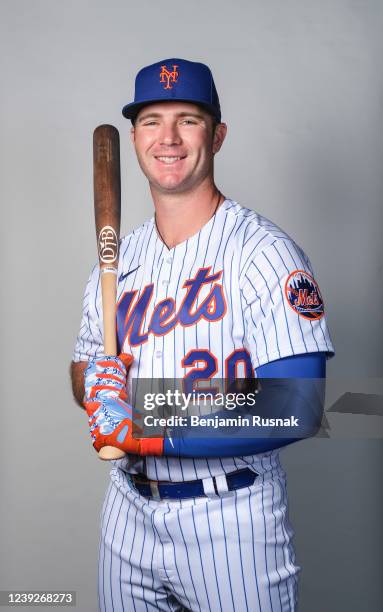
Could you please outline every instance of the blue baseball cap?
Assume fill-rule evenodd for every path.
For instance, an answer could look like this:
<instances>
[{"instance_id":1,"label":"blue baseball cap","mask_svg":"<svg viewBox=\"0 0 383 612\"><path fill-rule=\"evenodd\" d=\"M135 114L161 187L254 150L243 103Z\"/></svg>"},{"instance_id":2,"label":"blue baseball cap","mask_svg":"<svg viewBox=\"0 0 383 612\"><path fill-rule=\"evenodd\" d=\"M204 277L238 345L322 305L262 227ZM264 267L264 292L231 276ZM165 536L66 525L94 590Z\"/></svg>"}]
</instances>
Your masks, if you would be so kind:
<instances>
[{"instance_id":1,"label":"blue baseball cap","mask_svg":"<svg viewBox=\"0 0 383 612\"><path fill-rule=\"evenodd\" d=\"M221 113L219 100L212 74L208 66L202 63L176 58L170 58L142 68L138 73L135 80L135 92L134 101L124 106L122 110L122 114L133 121L141 108L150 103L166 101L178 101L194 103L202 107L215 117L217 121L221 123Z\"/></svg>"}]
</instances>

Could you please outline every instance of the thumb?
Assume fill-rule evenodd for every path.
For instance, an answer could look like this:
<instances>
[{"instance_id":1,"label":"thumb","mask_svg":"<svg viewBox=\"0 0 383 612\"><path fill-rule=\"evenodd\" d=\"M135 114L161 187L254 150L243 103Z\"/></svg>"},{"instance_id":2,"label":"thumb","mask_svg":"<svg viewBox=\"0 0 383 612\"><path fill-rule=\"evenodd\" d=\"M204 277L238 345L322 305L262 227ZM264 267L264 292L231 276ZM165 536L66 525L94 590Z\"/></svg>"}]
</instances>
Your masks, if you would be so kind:
<instances>
[{"instance_id":1,"label":"thumb","mask_svg":"<svg viewBox=\"0 0 383 612\"><path fill-rule=\"evenodd\" d=\"M129 368L134 359L132 355L131 354L123 353L122 353L118 355L118 356L124 364L127 371L128 371Z\"/></svg>"}]
</instances>

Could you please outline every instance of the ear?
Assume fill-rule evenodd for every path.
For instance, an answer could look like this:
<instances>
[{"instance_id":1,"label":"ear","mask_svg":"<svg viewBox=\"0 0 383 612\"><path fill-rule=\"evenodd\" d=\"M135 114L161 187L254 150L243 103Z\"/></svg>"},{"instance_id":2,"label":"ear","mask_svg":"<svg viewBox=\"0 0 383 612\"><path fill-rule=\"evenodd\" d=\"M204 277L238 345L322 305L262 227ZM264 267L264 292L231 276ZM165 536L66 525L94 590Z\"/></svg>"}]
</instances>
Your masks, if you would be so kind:
<instances>
[{"instance_id":1,"label":"ear","mask_svg":"<svg viewBox=\"0 0 383 612\"><path fill-rule=\"evenodd\" d=\"M132 125L130 129L130 135L131 141L134 145L135 141L135 129L133 125Z\"/></svg>"},{"instance_id":2,"label":"ear","mask_svg":"<svg viewBox=\"0 0 383 612\"><path fill-rule=\"evenodd\" d=\"M217 124L213 138L213 143L212 147L213 149L213 154L216 154L220 149L223 143L227 133L227 125L224 123L220 123L218 124Z\"/></svg>"}]
</instances>

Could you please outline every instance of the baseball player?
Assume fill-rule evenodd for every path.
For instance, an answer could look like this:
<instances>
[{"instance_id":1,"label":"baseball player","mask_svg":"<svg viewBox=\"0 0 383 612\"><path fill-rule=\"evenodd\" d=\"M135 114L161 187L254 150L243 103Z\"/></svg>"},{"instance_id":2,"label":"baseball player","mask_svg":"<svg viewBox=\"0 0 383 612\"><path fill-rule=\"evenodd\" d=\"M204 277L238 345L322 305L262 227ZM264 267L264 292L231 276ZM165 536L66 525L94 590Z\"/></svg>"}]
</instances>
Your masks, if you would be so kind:
<instances>
[{"instance_id":1,"label":"baseball player","mask_svg":"<svg viewBox=\"0 0 383 612\"><path fill-rule=\"evenodd\" d=\"M286 477L279 460L279 449L303 437L245 437L236 434L203 440L192 436L139 438L133 435L133 418L129 386L133 379L181 379L189 390L201 380L248 378L295 380L324 379L326 359L334 353L326 323L322 297L307 256L287 234L268 219L222 195L214 183L214 158L223 144L228 129L221 119L219 99L210 69L204 64L170 58L143 68L136 76L134 101L123 108L123 115L132 121L131 136L140 167L147 178L155 210L153 217L121 240L118 279L117 325L120 357L103 357L101 302L98 265L92 271L85 291L83 316L72 363L73 394L87 410L93 444L97 450L108 444L126 451L125 457L114 462L103 508L99 560L99 602L101 611L146 611L281 612L296 610L298 565L295 560L287 508ZM303 414L321 403L309 385L306 395L286 381L268 398L269 405L288 402Z\"/></svg>"}]
</instances>

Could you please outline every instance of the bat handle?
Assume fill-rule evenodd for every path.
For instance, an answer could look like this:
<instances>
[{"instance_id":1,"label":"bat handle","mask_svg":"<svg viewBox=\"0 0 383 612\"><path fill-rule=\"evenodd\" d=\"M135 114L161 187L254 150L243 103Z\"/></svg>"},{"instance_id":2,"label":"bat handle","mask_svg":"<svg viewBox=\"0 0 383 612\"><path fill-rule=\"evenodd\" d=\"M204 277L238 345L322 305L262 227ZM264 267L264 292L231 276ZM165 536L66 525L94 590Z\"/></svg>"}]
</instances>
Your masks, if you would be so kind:
<instances>
[{"instance_id":1,"label":"bat handle","mask_svg":"<svg viewBox=\"0 0 383 612\"><path fill-rule=\"evenodd\" d=\"M117 356L116 321L116 276L114 272L104 272L101 277L101 283L103 310L104 342L104 354L108 356ZM104 446L98 453L98 457L102 460L107 461L119 459L125 457L125 452L118 448L111 446Z\"/></svg>"}]
</instances>

